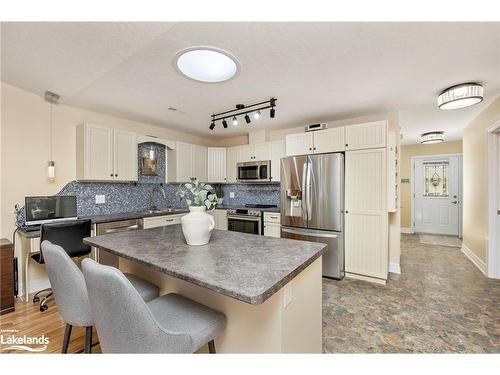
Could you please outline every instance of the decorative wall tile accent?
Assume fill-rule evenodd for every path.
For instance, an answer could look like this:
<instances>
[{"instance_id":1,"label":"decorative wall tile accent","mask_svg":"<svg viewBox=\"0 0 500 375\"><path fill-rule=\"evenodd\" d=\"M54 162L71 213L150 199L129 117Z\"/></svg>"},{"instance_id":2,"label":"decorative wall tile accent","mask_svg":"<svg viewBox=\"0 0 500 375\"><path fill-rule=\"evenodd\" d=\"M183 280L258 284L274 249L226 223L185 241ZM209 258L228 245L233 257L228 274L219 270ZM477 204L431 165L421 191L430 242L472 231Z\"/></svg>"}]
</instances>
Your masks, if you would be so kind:
<instances>
[{"instance_id":1,"label":"decorative wall tile accent","mask_svg":"<svg viewBox=\"0 0 500 375\"><path fill-rule=\"evenodd\" d=\"M138 145L138 183L165 183L166 179L166 154L165 145L155 143L151 143L142 143ZM157 163L158 175L156 176L142 175L141 172L142 158L149 155L150 149L153 149Z\"/></svg>"}]
</instances>

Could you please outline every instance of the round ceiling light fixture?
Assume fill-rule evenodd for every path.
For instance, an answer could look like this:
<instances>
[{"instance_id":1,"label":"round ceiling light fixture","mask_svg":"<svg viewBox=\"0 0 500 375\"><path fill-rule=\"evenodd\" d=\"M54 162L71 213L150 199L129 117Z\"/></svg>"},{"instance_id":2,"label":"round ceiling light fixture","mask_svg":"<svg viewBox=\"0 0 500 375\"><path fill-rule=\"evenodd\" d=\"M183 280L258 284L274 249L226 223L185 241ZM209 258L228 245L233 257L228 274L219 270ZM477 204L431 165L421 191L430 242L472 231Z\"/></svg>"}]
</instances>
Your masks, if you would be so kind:
<instances>
[{"instance_id":1,"label":"round ceiling light fixture","mask_svg":"<svg viewBox=\"0 0 500 375\"><path fill-rule=\"evenodd\" d=\"M442 131L435 131L431 132L422 133L420 138L421 144L430 144L435 143L444 142L444 132Z\"/></svg>"},{"instance_id":2,"label":"round ceiling light fixture","mask_svg":"<svg viewBox=\"0 0 500 375\"><path fill-rule=\"evenodd\" d=\"M215 83L227 81L235 76L238 70L238 65L237 60L226 51L213 47L203 47L193 47L183 50L176 54L175 62L175 67L184 75L189 78L198 81L208 83Z\"/></svg>"},{"instance_id":3,"label":"round ceiling light fixture","mask_svg":"<svg viewBox=\"0 0 500 375\"><path fill-rule=\"evenodd\" d=\"M474 105L480 103L483 99L483 86L480 84L472 82L468 83L464 83L453 86L446 89L438 96L438 108L445 110L449 110L462 108Z\"/></svg>"}]
</instances>

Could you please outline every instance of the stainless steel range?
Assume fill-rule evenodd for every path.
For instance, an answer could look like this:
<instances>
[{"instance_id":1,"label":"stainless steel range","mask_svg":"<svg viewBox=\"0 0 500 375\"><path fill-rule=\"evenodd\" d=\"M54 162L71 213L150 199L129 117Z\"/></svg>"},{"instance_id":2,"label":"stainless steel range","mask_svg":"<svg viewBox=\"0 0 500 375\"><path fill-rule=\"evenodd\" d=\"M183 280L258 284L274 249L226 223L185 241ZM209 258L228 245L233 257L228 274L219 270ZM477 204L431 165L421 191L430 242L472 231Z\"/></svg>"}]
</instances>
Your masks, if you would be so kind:
<instances>
[{"instance_id":1,"label":"stainless steel range","mask_svg":"<svg viewBox=\"0 0 500 375\"><path fill-rule=\"evenodd\" d=\"M268 205L248 204L243 208L232 208L227 210L228 228L229 231L233 231L260 235L262 232L262 209L278 207L274 205Z\"/></svg>"}]
</instances>

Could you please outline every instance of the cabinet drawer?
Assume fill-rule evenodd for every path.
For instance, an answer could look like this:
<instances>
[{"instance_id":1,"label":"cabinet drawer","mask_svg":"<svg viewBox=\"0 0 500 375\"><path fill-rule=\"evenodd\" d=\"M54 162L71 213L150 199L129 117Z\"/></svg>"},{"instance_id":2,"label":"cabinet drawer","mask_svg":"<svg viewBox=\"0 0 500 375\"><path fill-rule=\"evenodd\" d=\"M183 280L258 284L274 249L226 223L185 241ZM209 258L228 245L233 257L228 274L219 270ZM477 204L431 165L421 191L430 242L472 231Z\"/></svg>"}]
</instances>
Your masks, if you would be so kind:
<instances>
[{"instance_id":1,"label":"cabinet drawer","mask_svg":"<svg viewBox=\"0 0 500 375\"><path fill-rule=\"evenodd\" d=\"M148 217L143 219L144 227L144 229L156 227L161 226L172 225L181 223L181 217L184 215L164 215L166 216Z\"/></svg>"},{"instance_id":2,"label":"cabinet drawer","mask_svg":"<svg viewBox=\"0 0 500 375\"><path fill-rule=\"evenodd\" d=\"M264 222L279 223L280 223L280 213L268 212L264 212Z\"/></svg>"}]
</instances>

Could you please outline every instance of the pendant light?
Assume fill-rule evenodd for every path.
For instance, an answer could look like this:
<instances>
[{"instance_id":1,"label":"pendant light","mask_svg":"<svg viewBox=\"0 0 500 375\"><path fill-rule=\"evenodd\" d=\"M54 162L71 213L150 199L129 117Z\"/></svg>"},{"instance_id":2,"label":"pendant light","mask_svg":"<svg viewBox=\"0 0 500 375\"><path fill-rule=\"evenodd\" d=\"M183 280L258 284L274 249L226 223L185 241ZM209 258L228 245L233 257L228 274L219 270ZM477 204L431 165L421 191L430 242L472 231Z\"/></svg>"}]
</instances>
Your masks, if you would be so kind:
<instances>
[{"instance_id":1,"label":"pendant light","mask_svg":"<svg viewBox=\"0 0 500 375\"><path fill-rule=\"evenodd\" d=\"M154 160L155 158L155 152L152 144L149 152L149 158L150 160Z\"/></svg>"},{"instance_id":2,"label":"pendant light","mask_svg":"<svg viewBox=\"0 0 500 375\"><path fill-rule=\"evenodd\" d=\"M55 182L55 163L53 159L53 105L57 103L60 97L56 94L48 91L45 91L44 98L48 103L49 101L50 115L49 141L49 149L50 159L47 163L47 177L50 182Z\"/></svg>"}]
</instances>

